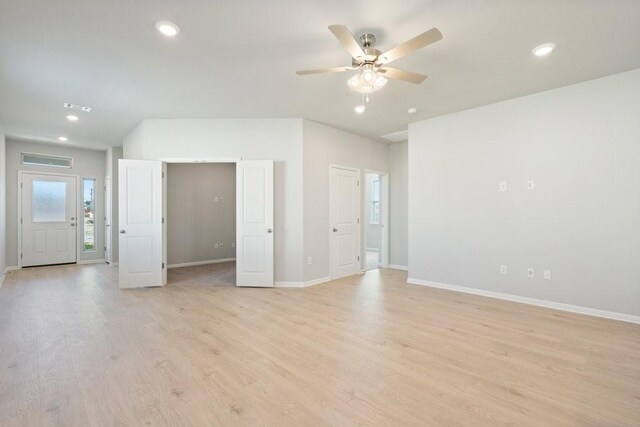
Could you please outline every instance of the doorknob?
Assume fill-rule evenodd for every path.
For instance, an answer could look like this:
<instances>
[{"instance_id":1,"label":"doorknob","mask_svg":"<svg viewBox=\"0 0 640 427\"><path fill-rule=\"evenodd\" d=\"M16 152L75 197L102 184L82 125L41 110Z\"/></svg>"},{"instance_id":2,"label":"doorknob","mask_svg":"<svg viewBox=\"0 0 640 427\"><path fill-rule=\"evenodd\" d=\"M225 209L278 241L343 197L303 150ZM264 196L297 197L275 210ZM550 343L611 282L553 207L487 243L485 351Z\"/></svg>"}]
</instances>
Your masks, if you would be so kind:
<instances>
[{"instance_id":1,"label":"doorknob","mask_svg":"<svg viewBox=\"0 0 640 427\"><path fill-rule=\"evenodd\" d=\"M124 234L127 232L123 229L121 229L120 232L120 234Z\"/></svg>"},{"instance_id":2,"label":"doorknob","mask_svg":"<svg viewBox=\"0 0 640 427\"><path fill-rule=\"evenodd\" d=\"M70 226L75 226L75 223L70 223Z\"/></svg>"},{"instance_id":3,"label":"doorknob","mask_svg":"<svg viewBox=\"0 0 640 427\"><path fill-rule=\"evenodd\" d=\"M270 233L272 233L272 229L270 228L268 228L267 232Z\"/></svg>"},{"instance_id":4,"label":"doorknob","mask_svg":"<svg viewBox=\"0 0 640 427\"><path fill-rule=\"evenodd\" d=\"M333 232L337 232L339 230L337 228L333 228Z\"/></svg>"}]
</instances>

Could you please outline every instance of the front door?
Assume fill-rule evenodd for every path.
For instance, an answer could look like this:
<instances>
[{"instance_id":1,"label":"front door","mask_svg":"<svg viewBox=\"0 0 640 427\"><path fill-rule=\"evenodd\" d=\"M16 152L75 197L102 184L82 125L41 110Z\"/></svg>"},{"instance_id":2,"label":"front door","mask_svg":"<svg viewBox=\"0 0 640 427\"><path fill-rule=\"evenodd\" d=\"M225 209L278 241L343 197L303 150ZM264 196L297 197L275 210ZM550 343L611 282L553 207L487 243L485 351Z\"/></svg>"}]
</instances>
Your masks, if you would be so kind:
<instances>
[{"instance_id":1,"label":"front door","mask_svg":"<svg viewBox=\"0 0 640 427\"><path fill-rule=\"evenodd\" d=\"M77 204L77 178L72 176L23 173L21 182L22 222L22 267L71 263L76 262L78 217Z\"/></svg>"}]
</instances>

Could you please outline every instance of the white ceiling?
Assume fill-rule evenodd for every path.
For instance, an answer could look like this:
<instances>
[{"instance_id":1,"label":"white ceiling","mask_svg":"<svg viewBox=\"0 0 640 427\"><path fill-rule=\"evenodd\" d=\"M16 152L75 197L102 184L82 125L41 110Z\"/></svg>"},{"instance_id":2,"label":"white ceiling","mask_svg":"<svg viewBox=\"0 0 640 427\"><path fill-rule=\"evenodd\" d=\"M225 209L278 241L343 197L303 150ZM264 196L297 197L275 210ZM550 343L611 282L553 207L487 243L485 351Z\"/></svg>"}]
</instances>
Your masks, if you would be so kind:
<instances>
[{"instance_id":1,"label":"white ceiling","mask_svg":"<svg viewBox=\"0 0 640 427\"><path fill-rule=\"evenodd\" d=\"M124 135L144 118L201 117L233 118L304 117L374 138L403 129L415 121L640 67L640 0L435 0L428 1L195 0L145 0L125 1L103 0L3 0L0 9L0 122L9 137L56 142L57 135L69 136L69 143L92 148L120 145ZM368 111L360 116L352 112L360 97L345 85L350 74L296 76L295 70L350 64L350 58L326 27L333 24L346 24L357 37L366 30L374 33L384 51L436 25L445 39L393 64L398 67L430 75L421 86L392 81L371 99ZM155 20L171 20L182 28L178 39L166 40L154 29ZM94 107L75 124L65 121L64 101ZM547 58L533 57L530 49L545 42L555 42L558 48ZM418 107L418 114L407 115L407 107Z\"/></svg>"}]
</instances>

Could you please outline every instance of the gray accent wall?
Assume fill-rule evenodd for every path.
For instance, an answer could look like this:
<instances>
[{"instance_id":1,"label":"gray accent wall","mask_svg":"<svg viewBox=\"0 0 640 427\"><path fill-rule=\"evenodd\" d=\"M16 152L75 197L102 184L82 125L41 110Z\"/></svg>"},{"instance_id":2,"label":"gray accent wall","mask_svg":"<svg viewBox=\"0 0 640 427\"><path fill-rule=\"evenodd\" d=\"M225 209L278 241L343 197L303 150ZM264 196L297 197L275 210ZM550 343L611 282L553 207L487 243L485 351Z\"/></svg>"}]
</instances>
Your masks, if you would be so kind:
<instances>
[{"instance_id":1,"label":"gray accent wall","mask_svg":"<svg viewBox=\"0 0 640 427\"><path fill-rule=\"evenodd\" d=\"M81 189L83 178L96 179L96 208L95 223L96 251L86 252L78 244L78 261L104 260L104 201L105 151L88 150L58 145L24 141L6 140L6 196L7 200L6 219L7 241L6 260L7 266L18 266L18 171L44 172L79 175ZM44 166L21 165L21 152L73 157L73 165L72 169L55 168ZM81 215L82 200L80 191L78 195L78 214ZM82 227L78 227L78 233L82 235Z\"/></svg>"},{"instance_id":2,"label":"gray accent wall","mask_svg":"<svg viewBox=\"0 0 640 427\"><path fill-rule=\"evenodd\" d=\"M236 218L236 163L180 164L167 164L167 244L169 265L235 258ZM221 242L223 247L216 248Z\"/></svg>"},{"instance_id":3,"label":"gray accent wall","mask_svg":"<svg viewBox=\"0 0 640 427\"><path fill-rule=\"evenodd\" d=\"M409 133L409 277L418 280L465 287L631 315L640 316L640 70L636 70L411 124ZM544 280L544 269L552 270L551 280ZM500 275L499 265L507 265L508 274ZM501 181L507 182L507 191L498 190ZM527 268L534 268L535 277L527 277ZM529 179L535 182L533 191L526 188Z\"/></svg>"},{"instance_id":4,"label":"gray accent wall","mask_svg":"<svg viewBox=\"0 0 640 427\"><path fill-rule=\"evenodd\" d=\"M390 248L389 261L391 266L402 267L408 266L408 142L395 143L389 146L389 164L390 172L389 195L390 210L389 214L390 230L389 244Z\"/></svg>"}]
</instances>

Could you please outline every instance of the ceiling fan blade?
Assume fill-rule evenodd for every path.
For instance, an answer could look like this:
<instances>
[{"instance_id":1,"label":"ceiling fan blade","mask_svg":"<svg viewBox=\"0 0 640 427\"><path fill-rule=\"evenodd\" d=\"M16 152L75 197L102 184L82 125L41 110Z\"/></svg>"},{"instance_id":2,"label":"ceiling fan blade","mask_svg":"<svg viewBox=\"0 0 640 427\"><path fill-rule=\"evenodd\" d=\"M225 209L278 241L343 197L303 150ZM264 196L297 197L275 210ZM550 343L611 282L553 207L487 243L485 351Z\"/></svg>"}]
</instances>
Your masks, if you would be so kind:
<instances>
[{"instance_id":1,"label":"ceiling fan blade","mask_svg":"<svg viewBox=\"0 0 640 427\"><path fill-rule=\"evenodd\" d=\"M379 55L377 63L382 64L386 64L392 62L426 46L442 39L443 37L440 31L436 28L432 28L416 37L403 43L392 49Z\"/></svg>"},{"instance_id":2,"label":"ceiling fan blade","mask_svg":"<svg viewBox=\"0 0 640 427\"><path fill-rule=\"evenodd\" d=\"M384 78L388 78L418 84L422 83L428 76L421 74L408 71L396 68L388 67L384 67L378 70L378 72L383 73Z\"/></svg>"},{"instance_id":3,"label":"ceiling fan blade","mask_svg":"<svg viewBox=\"0 0 640 427\"><path fill-rule=\"evenodd\" d=\"M296 70L296 74L301 75L317 74L326 73L332 73L348 71L354 70L356 68L346 66L344 67L336 67L316 69L297 71Z\"/></svg>"},{"instance_id":4,"label":"ceiling fan blade","mask_svg":"<svg viewBox=\"0 0 640 427\"><path fill-rule=\"evenodd\" d=\"M353 58L361 60L365 57L364 51L345 25L330 25L328 28L340 42Z\"/></svg>"}]
</instances>

